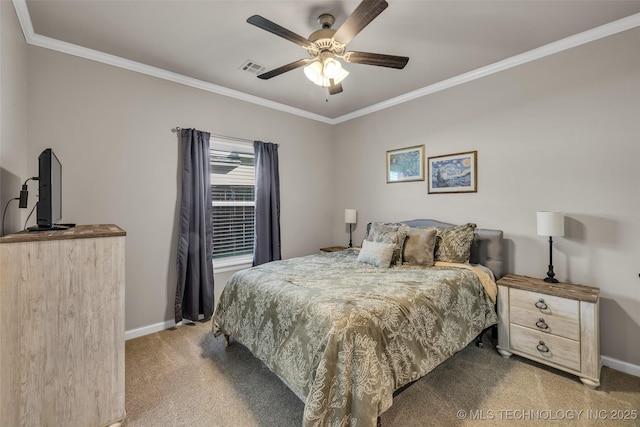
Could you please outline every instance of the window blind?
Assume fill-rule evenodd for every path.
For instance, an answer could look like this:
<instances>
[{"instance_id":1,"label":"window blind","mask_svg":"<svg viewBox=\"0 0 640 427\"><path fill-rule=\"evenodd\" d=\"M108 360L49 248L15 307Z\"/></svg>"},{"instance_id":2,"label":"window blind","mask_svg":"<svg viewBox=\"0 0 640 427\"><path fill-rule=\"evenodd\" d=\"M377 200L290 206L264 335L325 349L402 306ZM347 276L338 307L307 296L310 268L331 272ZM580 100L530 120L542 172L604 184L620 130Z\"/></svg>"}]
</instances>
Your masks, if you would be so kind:
<instances>
[{"instance_id":1,"label":"window blind","mask_svg":"<svg viewBox=\"0 0 640 427\"><path fill-rule=\"evenodd\" d=\"M211 172L211 181L213 240L213 259L252 254L254 237L255 197L255 161L252 147L241 145L236 148L227 143L223 144L217 144L212 140L210 152Z\"/></svg>"}]
</instances>

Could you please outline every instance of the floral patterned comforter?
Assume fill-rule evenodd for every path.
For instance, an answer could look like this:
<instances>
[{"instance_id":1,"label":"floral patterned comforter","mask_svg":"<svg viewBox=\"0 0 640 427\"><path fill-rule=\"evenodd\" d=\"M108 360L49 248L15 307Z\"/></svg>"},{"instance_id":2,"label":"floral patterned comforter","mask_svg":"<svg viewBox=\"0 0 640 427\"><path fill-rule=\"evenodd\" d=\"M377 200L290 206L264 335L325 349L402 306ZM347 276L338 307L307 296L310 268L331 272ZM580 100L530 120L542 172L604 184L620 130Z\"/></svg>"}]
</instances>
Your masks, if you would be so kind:
<instances>
[{"instance_id":1,"label":"floral patterned comforter","mask_svg":"<svg viewBox=\"0 0 640 427\"><path fill-rule=\"evenodd\" d=\"M447 267L399 267L383 269L356 262L357 251L349 250L273 262L238 272L229 280L213 317L213 333L231 335L278 375L299 395L306 396L303 426L375 426L377 417L391 406L395 390L423 376L465 346L485 328L498 322L494 305L474 272L466 269Z\"/></svg>"}]
</instances>

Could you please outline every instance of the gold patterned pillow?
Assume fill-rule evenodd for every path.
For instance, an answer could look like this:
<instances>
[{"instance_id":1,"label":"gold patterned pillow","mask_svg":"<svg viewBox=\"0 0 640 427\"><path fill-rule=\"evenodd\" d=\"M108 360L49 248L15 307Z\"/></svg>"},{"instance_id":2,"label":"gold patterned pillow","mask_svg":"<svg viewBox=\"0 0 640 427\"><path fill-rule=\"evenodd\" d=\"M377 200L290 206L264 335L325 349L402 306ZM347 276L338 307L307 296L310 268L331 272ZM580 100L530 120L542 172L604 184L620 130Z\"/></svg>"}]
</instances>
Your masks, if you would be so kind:
<instances>
[{"instance_id":1,"label":"gold patterned pillow","mask_svg":"<svg viewBox=\"0 0 640 427\"><path fill-rule=\"evenodd\" d=\"M370 224L368 233L364 238L371 241L373 237L373 233L377 231L396 232L400 226L406 226L401 223L392 223L374 222Z\"/></svg>"},{"instance_id":2,"label":"gold patterned pillow","mask_svg":"<svg viewBox=\"0 0 640 427\"><path fill-rule=\"evenodd\" d=\"M474 237L476 224L468 223L463 225L444 227L436 227L437 233L435 251L435 260L456 263L468 263L470 258L471 247Z\"/></svg>"},{"instance_id":3,"label":"gold patterned pillow","mask_svg":"<svg viewBox=\"0 0 640 427\"><path fill-rule=\"evenodd\" d=\"M409 227L403 224L396 223L392 224L388 223L373 223L371 226L366 240L378 242L391 243L395 245L395 248L392 260L391 265L402 265L403 261L402 254L402 250Z\"/></svg>"}]
</instances>

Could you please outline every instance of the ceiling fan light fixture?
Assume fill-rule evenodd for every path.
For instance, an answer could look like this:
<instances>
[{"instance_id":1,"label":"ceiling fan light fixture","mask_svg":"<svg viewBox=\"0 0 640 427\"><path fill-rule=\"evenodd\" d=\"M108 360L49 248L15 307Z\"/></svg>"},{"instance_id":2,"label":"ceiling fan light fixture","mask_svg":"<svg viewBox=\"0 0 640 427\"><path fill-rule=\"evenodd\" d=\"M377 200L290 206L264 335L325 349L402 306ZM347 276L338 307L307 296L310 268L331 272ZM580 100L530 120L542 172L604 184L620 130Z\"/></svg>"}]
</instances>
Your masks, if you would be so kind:
<instances>
[{"instance_id":1,"label":"ceiling fan light fixture","mask_svg":"<svg viewBox=\"0 0 640 427\"><path fill-rule=\"evenodd\" d=\"M320 61L315 61L305 67L304 70L305 75L310 81L319 86L324 87L328 87L332 86L331 81L332 79L334 85L339 83L346 78L350 74L340 64L337 60L330 59L339 65L337 68L332 68L338 72L334 74L334 77L330 77L326 72L326 61L324 68Z\"/></svg>"}]
</instances>

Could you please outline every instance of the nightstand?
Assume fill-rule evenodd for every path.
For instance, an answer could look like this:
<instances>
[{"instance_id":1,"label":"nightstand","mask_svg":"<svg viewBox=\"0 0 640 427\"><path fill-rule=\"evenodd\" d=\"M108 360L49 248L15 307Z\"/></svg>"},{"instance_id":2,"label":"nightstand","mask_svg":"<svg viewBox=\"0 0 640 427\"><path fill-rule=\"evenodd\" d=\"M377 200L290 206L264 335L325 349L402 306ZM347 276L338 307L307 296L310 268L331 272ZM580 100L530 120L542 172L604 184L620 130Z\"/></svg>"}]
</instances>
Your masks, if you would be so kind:
<instances>
[{"instance_id":1,"label":"nightstand","mask_svg":"<svg viewBox=\"0 0 640 427\"><path fill-rule=\"evenodd\" d=\"M332 246L330 247L320 248L320 251L326 253L332 252L341 251L348 249L348 247L344 246Z\"/></svg>"},{"instance_id":2,"label":"nightstand","mask_svg":"<svg viewBox=\"0 0 640 427\"><path fill-rule=\"evenodd\" d=\"M563 283L548 283L540 279L515 275L508 275L497 281L498 289L498 351L505 359L515 354L578 376L583 383L589 387L594 388L600 386L600 370L601 366L599 340L599 288Z\"/></svg>"}]
</instances>

